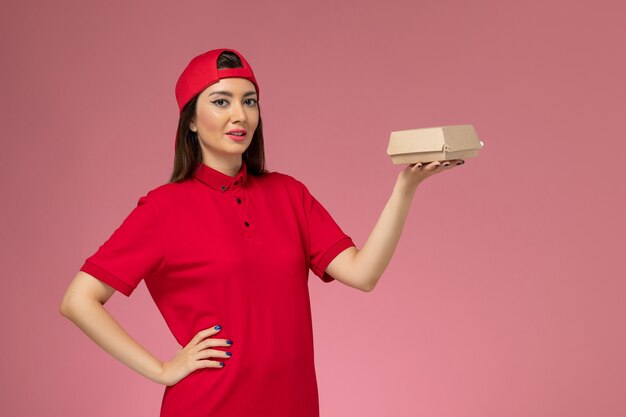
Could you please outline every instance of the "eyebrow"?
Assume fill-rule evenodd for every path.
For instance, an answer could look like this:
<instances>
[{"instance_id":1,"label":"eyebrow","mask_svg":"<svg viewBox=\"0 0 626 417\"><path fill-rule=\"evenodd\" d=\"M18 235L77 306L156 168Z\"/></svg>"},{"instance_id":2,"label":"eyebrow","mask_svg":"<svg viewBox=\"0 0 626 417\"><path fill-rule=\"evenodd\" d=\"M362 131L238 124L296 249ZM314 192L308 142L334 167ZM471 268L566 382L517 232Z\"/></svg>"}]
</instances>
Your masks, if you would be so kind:
<instances>
[{"instance_id":1,"label":"eyebrow","mask_svg":"<svg viewBox=\"0 0 626 417\"><path fill-rule=\"evenodd\" d=\"M215 91L211 93L210 92L209 96L216 94L221 94L225 95L229 97L233 97L233 95L231 92L227 91ZM257 94L257 93L253 91L249 91L243 95L243 97L247 97L248 96Z\"/></svg>"}]
</instances>

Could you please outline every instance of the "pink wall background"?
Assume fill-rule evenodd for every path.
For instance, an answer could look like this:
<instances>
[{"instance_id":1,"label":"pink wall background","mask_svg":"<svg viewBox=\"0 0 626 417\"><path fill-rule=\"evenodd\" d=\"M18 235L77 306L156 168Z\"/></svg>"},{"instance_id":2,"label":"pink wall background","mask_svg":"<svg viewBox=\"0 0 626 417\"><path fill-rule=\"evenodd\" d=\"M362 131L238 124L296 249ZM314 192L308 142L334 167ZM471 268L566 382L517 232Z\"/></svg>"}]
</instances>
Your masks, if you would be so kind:
<instances>
[{"instance_id":1,"label":"pink wall background","mask_svg":"<svg viewBox=\"0 0 626 417\"><path fill-rule=\"evenodd\" d=\"M473 123L486 145L478 158L420 184L393 260L373 293L362 293L336 282L326 285L310 273L317 370L322 416L499 416L626 416L625 248L624 122L625 81L623 4L616 1L432 1L316 1L305 5L287 1L90 2L60 0L3 3L0 15L2 151L0 159L2 248L0 400L4 416L157 416L163 389L113 359L57 311L62 295L83 262L134 207L139 196L166 181L171 168L177 115L173 84L190 58L211 48L230 47L240 50L253 66L261 87L268 168L301 178L361 248L378 219L401 167L393 165L385 153L390 131L447 124ZM142 283L130 300L116 293L106 307L139 342L163 360L172 358L178 347Z\"/></svg>"}]
</instances>

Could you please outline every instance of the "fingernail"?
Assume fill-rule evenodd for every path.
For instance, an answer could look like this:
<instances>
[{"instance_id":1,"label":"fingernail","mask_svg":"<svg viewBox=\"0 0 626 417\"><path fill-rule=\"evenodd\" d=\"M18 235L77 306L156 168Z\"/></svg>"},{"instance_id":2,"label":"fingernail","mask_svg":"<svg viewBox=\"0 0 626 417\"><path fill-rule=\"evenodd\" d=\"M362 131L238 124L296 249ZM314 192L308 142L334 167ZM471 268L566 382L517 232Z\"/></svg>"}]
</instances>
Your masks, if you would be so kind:
<instances>
[{"instance_id":1,"label":"fingernail","mask_svg":"<svg viewBox=\"0 0 626 417\"><path fill-rule=\"evenodd\" d=\"M451 164L448 162L446 162L442 165L444 166L448 166Z\"/></svg>"},{"instance_id":2,"label":"fingernail","mask_svg":"<svg viewBox=\"0 0 626 417\"><path fill-rule=\"evenodd\" d=\"M223 368L225 365L225 363L221 362L220 363L220 364Z\"/></svg>"},{"instance_id":3,"label":"fingernail","mask_svg":"<svg viewBox=\"0 0 626 417\"><path fill-rule=\"evenodd\" d=\"M217 330L220 330L221 328L221 326L220 325L216 325L214 328Z\"/></svg>"},{"instance_id":4,"label":"fingernail","mask_svg":"<svg viewBox=\"0 0 626 417\"><path fill-rule=\"evenodd\" d=\"M227 340L226 343L228 344L232 344L232 341L231 340Z\"/></svg>"},{"instance_id":5,"label":"fingernail","mask_svg":"<svg viewBox=\"0 0 626 417\"><path fill-rule=\"evenodd\" d=\"M232 354L232 352L226 352L227 357L228 356L231 356Z\"/></svg>"},{"instance_id":6,"label":"fingernail","mask_svg":"<svg viewBox=\"0 0 626 417\"><path fill-rule=\"evenodd\" d=\"M466 161L461 160L463 161L456 162L458 163L455 165L460 165L464 163Z\"/></svg>"}]
</instances>

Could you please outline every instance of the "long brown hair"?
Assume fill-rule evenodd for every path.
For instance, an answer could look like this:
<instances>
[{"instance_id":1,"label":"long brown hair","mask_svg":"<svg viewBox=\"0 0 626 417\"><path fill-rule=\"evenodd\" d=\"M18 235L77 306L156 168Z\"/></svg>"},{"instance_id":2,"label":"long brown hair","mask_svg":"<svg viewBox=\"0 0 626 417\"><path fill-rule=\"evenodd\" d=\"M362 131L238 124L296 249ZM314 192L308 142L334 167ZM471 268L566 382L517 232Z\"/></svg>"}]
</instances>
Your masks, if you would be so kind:
<instances>
[{"instance_id":1,"label":"long brown hair","mask_svg":"<svg viewBox=\"0 0 626 417\"><path fill-rule=\"evenodd\" d=\"M192 176L199 164L203 163L201 148L196 133L189 129L190 122L196 112L196 105L200 92L183 107L180 115L176 137L173 171L169 182L179 182L188 179ZM251 142L242 155L242 160L246 162L247 175L261 176L270 172L265 169L265 162L264 145L260 107L259 108L259 121ZM217 62L218 69L229 68L242 68L242 64L237 55L225 50L219 56Z\"/></svg>"}]
</instances>

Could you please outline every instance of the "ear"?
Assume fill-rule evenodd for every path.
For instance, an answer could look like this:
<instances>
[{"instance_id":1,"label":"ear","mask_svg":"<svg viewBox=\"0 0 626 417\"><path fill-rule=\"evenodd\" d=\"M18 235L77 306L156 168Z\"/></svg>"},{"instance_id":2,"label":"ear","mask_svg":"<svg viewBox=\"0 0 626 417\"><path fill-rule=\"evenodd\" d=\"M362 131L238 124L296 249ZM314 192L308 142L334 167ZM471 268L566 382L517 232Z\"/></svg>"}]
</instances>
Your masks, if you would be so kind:
<instances>
[{"instance_id":1,"label":"ear","mask_svg":"<svg viewBox=\"0 0 626 417\"><path fill-rule=\"evenodd\" d=\"M197 128L193 120L191 122L190 120L189 129L193 132L197 132Z\"/></svg>"}]
</instances>

